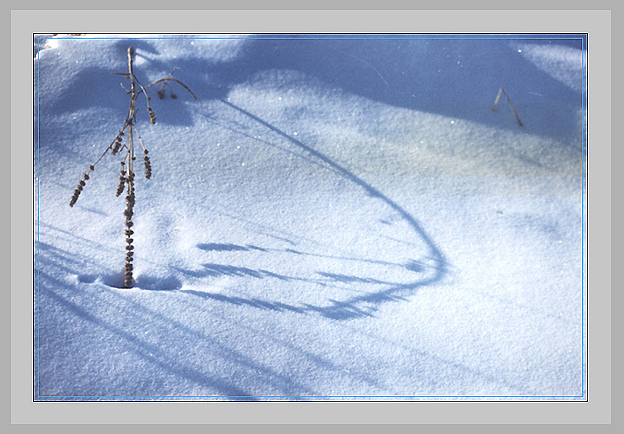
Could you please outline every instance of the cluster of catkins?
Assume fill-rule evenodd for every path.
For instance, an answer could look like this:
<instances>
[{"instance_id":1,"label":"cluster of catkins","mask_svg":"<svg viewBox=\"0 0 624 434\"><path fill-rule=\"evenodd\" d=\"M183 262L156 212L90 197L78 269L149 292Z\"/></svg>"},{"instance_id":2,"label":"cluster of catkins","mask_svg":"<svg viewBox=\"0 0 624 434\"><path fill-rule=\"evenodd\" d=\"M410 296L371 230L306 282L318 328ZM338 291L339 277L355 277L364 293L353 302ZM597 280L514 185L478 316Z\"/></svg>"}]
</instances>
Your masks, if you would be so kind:
<instances>
[{"instance_id":1,"label":"cluster of catkins","mask_svg":"<svg viewBox=\"0 0 624 434\"><path fill-rule=\"evenodd\" d=\"M126 190L126 208L124 212L125 218L126 252L124 276L124 287L128 288L132 287L134 248L132 235L134 234L132 217L134 213L135 197L134 179L135 175L131 168L126 169L126 161L120 161L121 166L119 182L116 192L117 198ZM70 206L74 206L89 177L89 173L93 171L95 166L90 164L88 173L84 173L76 188L70 201ZM144 148L144 155L145 177L150 180L152 173L151 162L148 155L148 150ZM112 145L111 153L116 154L122 146L122 141L123 131L121 131L116 138ZM134 161L137 157L128 157Z\"/></svg>"},{"instance_id":2,"label":"cluster of catkins","mask_svg":"<svg viewBox=\"0 0 624 434\"><path fill-rule=\"evenodd\" d=\"M131 80L131 89L129 93L131 96L129 113L121 129L113 141L95 163L89 166L89 171L83 175L76 188L70 201L69 205L73 207L82 191L96 164L110 151L112 155L118 154L122 149L126 149L126 157L121 163L121 169L119 182L116 192L116 196L120 196L126 189L126 208L125 212L126 258L124 278L124 287L128 288L132 286L132 277L134 253L132 221L135 199L133 162L135 161L135 148L133 138L135 132L144 150L145 177L150 180L152 173L152 168L148 153L134 124L136 112L135 103L142 92L147 100L147 109L151 124L156 124L156 117L149 103L151 98L147 95L146 88L162 82L161 88L158 93L160 97L164 98L164 87L171 81L178 83L196 99L198 99L189 88L181 82L171 77L158 80L144 87L138 81L133 72L133 62L134 48L128 47L128 73L120 74ZM122 144L125 130L128 134L126 145ZM136 90L137 83L140 87L141 91ZM176 98L172 91L171 97Z\"/></svg>"}]
</instances>

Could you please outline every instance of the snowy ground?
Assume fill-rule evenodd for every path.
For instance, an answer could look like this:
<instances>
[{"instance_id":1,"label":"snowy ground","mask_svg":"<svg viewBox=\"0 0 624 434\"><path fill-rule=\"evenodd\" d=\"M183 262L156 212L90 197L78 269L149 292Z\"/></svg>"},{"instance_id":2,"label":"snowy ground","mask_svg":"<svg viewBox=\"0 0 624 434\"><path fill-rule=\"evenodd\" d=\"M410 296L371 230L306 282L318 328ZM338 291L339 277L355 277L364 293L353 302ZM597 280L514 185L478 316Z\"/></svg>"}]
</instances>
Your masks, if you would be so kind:
<instances>
[{"instance_id":1,"label":"snowy ground","mask_svg":"<svg viewBox=\"0 0 624 434\"><path fill-rule=\"evenodd\" d=\"M304 39L223 38L195 39L50 38L41 40L35 64L39 138L35 166L38 183L38 225L35 229L35 400L148 399L584 399L583 175L582 40L485 39ZM100 162L73 209L68 202L81 175L115 137L128 110L127 79L111 73L127 71L126 49L131 45L136 49L135 73L144 84L172 74L196 93L197 101L176 83L171 86L178 98L151 96L158 123L150 126L143 100L139 100L138 127L150 153L154 177L146 181L139 170L136 187L135 288L122 290L124 199L115 197L120 158L108 156ZM507 91L523 123L520 127L504 97L494 113L491 108L501 85Z\"/></svg>"}]
</instances>

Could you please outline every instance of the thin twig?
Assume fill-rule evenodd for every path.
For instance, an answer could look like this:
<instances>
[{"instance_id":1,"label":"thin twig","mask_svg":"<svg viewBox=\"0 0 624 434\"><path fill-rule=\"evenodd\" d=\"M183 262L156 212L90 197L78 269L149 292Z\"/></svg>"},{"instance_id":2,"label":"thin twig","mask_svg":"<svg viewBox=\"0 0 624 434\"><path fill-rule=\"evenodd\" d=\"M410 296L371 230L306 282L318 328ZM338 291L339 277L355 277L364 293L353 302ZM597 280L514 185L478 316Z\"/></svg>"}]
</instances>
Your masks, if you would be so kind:
<instances>
[{"instance_id":1,"label":"thin twig","mask_svg":"<svg viewBox=\"0 0 624 434\"><path fill-rule=\"evenodd\" d=\"M506 91L501 87L498 93L493 107L492 110L495 111L500 98L501 94L504 94L516 118L520 127L524 126L523 125Z\"/></svg>"},{"instance_id":2,"label":"thin twig","mask_svg":"<svg viewBox=\"0 0 624 434\"><path fill-rule=\"evenodd\" d=\"M169 77L167 78L160 79L144 87L148 88L159 83L167 81L173 81L179 84L185 89L197 100L197 98L193 92L184 84L178 80L174 78Z\"/></svg>"},{"instance_id":3,"label":"thin twig","mask_svg":"<svg viewBox=\"0 0 624 434\"><path fill-rule=\"evenodd\" d=\"M137 126L133 126L134 129L136 133L143 150L145 150L146 149L143 141L142 140L141 136L138 130L139 129L135 127Z\"/></svg>"}]
</instances>

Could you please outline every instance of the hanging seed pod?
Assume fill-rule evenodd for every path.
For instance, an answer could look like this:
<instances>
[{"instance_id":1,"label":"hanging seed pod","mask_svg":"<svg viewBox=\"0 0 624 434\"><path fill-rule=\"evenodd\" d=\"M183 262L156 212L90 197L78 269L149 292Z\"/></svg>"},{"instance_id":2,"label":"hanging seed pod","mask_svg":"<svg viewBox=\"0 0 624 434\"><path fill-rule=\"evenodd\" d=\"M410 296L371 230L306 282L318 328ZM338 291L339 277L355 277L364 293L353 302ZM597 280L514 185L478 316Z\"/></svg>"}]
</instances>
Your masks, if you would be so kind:
<instances>
[{"instance_id":1,"label":"hanging seed pod","mask_svg":"<svg viewBox=\"0 0 624 434\"><path fill-rule=\"evenodd\" d=\"M118 136L116 141L115 142L111 152L112 155L116 155L122 145L121 139L122 138Z\"/></svg>"},{"instance_id":2,"label":"hanging seed pod","mask_svg":"<svg viewBox=\"0 0 624 434\"><path fill-rule=\"evenodd\" d=\"M77 201L78 197L80 193L78 190L75 190L69 204L72 208Z\"/></svg>"},{"instance_id":3,"label":"hanging seed pod","mask_svg":"<svg viewBox=\"0 0 624 434\"><path fill-rule=\"evenodd\" d=\"M146 179L150 179L152 174L151 162L150 161L147 150L144 150L144 157L145 171L145 175Z\"/></svg>"},{"instance_id":4,"label":"hanging seed pod","mask_svg":"<svg viewBox=\"0 0 624 434\"><path fill-rule=\"evenodd\" d=\"M83 178L79 181L77 186L73 193L71 200L70 198L70 204L69 202L70 207L73 207L77 201L83 189L83 188L86 184L85 180L89 179L89 176L85 173L84 175L83 173Z\"/></svg>"},{"instance_id":5,"label":"hanging seed pod","mask_svg":"<svg viewBox=\"0 0 624 434\"><path fill-rule=\"evenodd\" d=\"M120 177L118 186L116 192L116 196L119 197L123 192L126 180L125 175L125 171L122 170L120 173Z\"/></svg>"},{"instance_id":6,"label":"hanging seed pod","mask_svg":"<svg viewBox=\"0 0 624 434\"><path fill-rule=\"evenodd\" d=\"M155 124L156 120L156 116L150 106L148 109L148 113L150 118L150 122L151 124Z\"/></svg>"}]
</instances>

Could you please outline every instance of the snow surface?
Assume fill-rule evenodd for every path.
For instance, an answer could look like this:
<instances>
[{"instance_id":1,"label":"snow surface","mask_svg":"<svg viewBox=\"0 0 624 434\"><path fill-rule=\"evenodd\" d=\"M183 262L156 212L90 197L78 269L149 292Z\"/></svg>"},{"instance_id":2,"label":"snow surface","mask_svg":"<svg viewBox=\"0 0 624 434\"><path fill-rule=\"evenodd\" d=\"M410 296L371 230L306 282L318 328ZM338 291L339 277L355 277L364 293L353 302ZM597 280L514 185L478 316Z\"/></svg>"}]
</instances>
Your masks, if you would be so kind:
<instances>
[{"instance_id":1,"label":"snow surface","mask_svg":"<svg viewBox=\"0 0 624 434\"><path fill-rule=\"evenodd\" d=\"M51 37L39 40L35 59L36 125L35 174L38 220L35 230L35 301L34 400L167 400L502 399L584 399L584 336L583 62L581 40L405 37L388 39L228 36L198 38ZM138 127L152 158L153 178L136 177L135 288L121 289L124 254L123 198L115 198L120 158L108 156L98 164L74 208L68 202L80 177L115 137L128 110L127 79L114 73L127 71L127 47L136 49L135 73L144 84L171 74L198 95L197 101L173 82L176 98L151 96L158 123L150 126L143 99L139 99ZM504 96L492 112L493 101L502 85L525 126L520 128Z\"/></svg>"}]
</instances>

